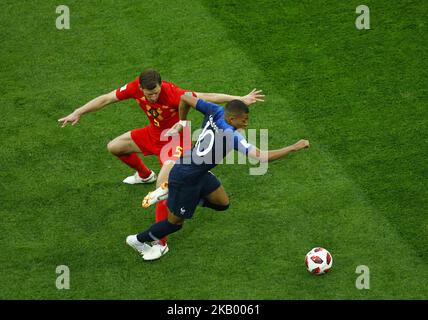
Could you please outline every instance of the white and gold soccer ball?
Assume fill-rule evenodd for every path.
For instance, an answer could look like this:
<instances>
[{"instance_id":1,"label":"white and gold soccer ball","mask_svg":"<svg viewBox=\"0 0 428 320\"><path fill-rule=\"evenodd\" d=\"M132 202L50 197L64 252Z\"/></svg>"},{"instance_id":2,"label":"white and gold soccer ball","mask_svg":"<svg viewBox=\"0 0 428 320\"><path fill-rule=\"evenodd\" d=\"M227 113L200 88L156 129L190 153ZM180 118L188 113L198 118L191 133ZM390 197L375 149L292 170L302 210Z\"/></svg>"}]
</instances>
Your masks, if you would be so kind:
<instances>
[{"instance_id":1,"label":"white and gold soccer ball","mask_svg":"<svg viewBox=\"0 0 428 320\"><path fill-rule=\"evenodd\" d=\"M306 254L305 261L306 266L308 271L314 274L319 275L326 273L330 270L332 266L333 260L332 256L329 251L321 247L315 247Z\"/></svg>"}]
</instances>

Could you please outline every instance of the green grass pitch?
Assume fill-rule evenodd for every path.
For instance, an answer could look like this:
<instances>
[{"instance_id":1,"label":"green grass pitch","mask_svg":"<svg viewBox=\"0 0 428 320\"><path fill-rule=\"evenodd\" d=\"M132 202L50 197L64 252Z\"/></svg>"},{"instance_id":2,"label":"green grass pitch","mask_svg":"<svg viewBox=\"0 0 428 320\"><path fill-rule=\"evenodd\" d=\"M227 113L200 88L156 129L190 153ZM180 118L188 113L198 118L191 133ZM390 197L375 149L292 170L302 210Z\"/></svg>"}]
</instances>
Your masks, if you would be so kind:
<instances>
[{"instance_id":1,"label":"green grass pitch","mask_svg":"<svg viewBox=\"0 0 428 320\"><path fill-rule=\"evenodd\" d=\"M57 1L6 1L1 3L0 147L0 299L428 299L428 224L428 160L428 110L427 1L286 1L280 0L66 1L71 11L71 30L55 29ZM312 148L271 164L266 175L249 176L249 165L219 166L214 170L231 196L231 208L223 214L200 208L180 232L170 237L170 252L161 260L146 264L124 242L126 236L143 230L154 221L154 207L145 212L139 207L141 199L153 186L126 186L120 181L133 172L109 154L105 146L113 138L129 130L146 125L148 120L134 101L123 102L84 116L76 127L59 128L57 120L94 97L114 89L133 79L147 66L159 70L164 79L196 91L244 94L256 87L264 90L266 101L251 107L250 128L269 129L269 147L275 149L308 137ZM304 256L315 245L329 249L335 259L331 273L319 278L305 271ZM370 7L370 30L357 30L355 8L362 3ZM70 267L70 290L58 290L55 285L57 265ZM370 290L358 290L355 285L358 265L368 265L370 272ZM158 171L157 159L148 156L146 163ZM193 130L203 117L192 112Z\"/></svg>"}]
</instances>

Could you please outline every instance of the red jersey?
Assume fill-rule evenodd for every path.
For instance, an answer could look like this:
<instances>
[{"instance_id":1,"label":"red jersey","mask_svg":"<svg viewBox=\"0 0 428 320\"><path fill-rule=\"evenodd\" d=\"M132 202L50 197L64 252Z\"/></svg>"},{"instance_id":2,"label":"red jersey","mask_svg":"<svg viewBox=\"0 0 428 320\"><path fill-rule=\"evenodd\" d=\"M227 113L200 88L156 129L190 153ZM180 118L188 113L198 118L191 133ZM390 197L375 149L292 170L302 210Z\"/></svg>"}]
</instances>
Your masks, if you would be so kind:
<instances>
[{"instance_id":1,"label":"red jersey","mask_svg":"<svg viewBox=\"0 0 428 320\"><path fill-rule=\"evenodd\" d=\"M181 95L188 91L184 90L169 82L162 81L160 94L156 103L152 103L147 100L139 86L139 80L138 76L135 80L116 90L116 97L120 100L131 99L135 99L147 116L151 125L157 129L162 130L171 128L175 123L179 121L179 116L178 109ZM195 96L196 96L194 92L190 91Z\"/></svg>"}]
</instances>

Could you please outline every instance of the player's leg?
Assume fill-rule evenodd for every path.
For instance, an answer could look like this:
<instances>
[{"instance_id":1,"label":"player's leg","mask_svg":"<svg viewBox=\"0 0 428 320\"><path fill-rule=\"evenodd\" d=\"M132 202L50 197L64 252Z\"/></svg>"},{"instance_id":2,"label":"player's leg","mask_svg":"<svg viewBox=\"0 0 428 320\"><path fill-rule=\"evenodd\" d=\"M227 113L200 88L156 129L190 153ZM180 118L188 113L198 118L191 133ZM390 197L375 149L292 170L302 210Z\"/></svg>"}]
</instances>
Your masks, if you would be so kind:
<instances>
[{"instance_id":1,"label":"player's leg","mask_svg":"<svg viewBox=\"0 0 428 320\"><path fill-rule=\"evenodd\" d=\"M229 206L229 198L224 188L221 183L214 174L208 172L191 185L184 184L176 170L171 170L169 180L169 196L167 202L165 199L157 204L167 203L166 210L168 213L168 218L157 222L157 226L137 236L139 241L148 241L155 240L160 241L161 238L166 238L166 236L181 229L185 219L191 219L201 198L204 199L204 206L219 211L225 211ZM143 260L154 260L159 258L169 250L165 243L164 245L154 245L150 251L143 256Z\"/></svg>"},{"instance_id":2,"label":"player's leg","mask_svg":"<svg viewBox=\"0 0 428 320\"><path fill-rule=\"evenodd\" d=\"M158 241L162 238L181 229L184 222L184 218L178 217L169 211L168 218L158 222L154 223L151 227L144 231L138 234L137 237L138 241L142 243L149 243L154 241Z\"/></svg>"},{"instance_id":3,"label":"player's leg","mask_svg":"<svg viewBox=\"0 0 428 320\"><path fill-rule=\"evenodd\" d=\"M142 207L146 208L156 203L155 216L155 221L157 222L167 219L168 215L168 210L166 202L168 195L168 183L169 174L177 159L179 159L182 155L184 150L190 150L191 145L190 134L190 130L185 130L181 135L169 138L159 149L155 151L161 166L157 181L157 189L145 196L142 202ZM167 237L160 238L160 245L164 246L166 245Z\"/></svg>"},{"instance_id":4,"label":"player's leg","mask_svg":"<svg viewBox=\"0 0 428 320\"><path fill-rule=\"evenodd\" d=\"M140 244L154 241L158 241L162 238L181 229L185 219L190 219L196 209L200 196L202 182L197 182L191 185L184 184L181 180L177 170L172 170L170 174L169 183L169 196L167 205L168 219L165 219L154 224L147 230L138 234L135 238ZM168 245L163 246L160 244L153 245L149 252L143 254L143 260L154 260L159 258L169 251Z\"/></svg>"},{"instance_id":5,"label":"player's leg","mask_svg":"<svg viewBox=\"0 0 428 320\"><path fill-rule=\"evenodd\" d=\"M164 255L169 252L169 248L166 242L167 236L181 229L184 223L184 218L178 217L171 213L167 207L166 208L168 213L168 217L158 222L159 224L159 228L162 228L163 233L158 232L157 237L159 240L154 243L151 248L150 251L144 254L143 257L144 260L149 261L158 259Z\"/></svg>"},{"instance_id":6,"label":"player's leg","mask_svg":"<svg viewBox=\"0 0 428 320\"><path fill-rule=\"evenodd\" d=\"M184 222L184 218L177 217L169 212L168 218L161 221L155 223L146 230L136 235L132 235L127 237L126 243L140 253L143 257L143 259L149 261L158 259L167 253L168 253L169 249L167 245L161 245L160 240L168 235L178 231L181 229ZM156 243L150 247L147 243L152 243Z\"/></svg>"},{"instance_id":7,"label":"player's leg","mask_svg":"<svg viewBox=\"0 0 428 320\"><path fill-rule=\"evenodd\" d=\"M157 189L148 193L144 198L142 202L142 207L147 208L152 205L161 201L167 199L168 195L168 183L167 183L170 171L174 165L175 161L169 160L162 164L162 166L157 178L157 184L156 182ZM168 213L164 212L162 216L163 219L166 219ZM158 216L156 215L156 216L158 220ZM158 211L157 207L156 212Z\"/></svg>"},{"instance_id":8,"label":"player's leg","mask_svg":"<svg viewBox=\"0 0 428 320\"><path fill-rule=\"evenodd\" d=\"M167 219L169 213L167 205L167 200L163 200L158 202L157 202L155 210L155 222L159 222ZM161 245L165 246L167 242L167 237L161 237L159 241Z\"/></svg>"},{"instance_id":9,"label":"player's leg","mask_svg":"<svg viewBox=\"0 0 428 320\"><path fill-rule=\"evenodd\" d=\"M190 128L186 127L180 135L171 137L154 153L158 155L158 158L161 166L156 185L157 189L147 194L142 203L142 207L146 208L168 197L168 184L167 184L169 173L177 160L187 151L191 149L191 143ZM166 218L167 214L165 212L162 218Z\"/></svg>"},{"instance_id":10,"label":"player's leg","mask_svg":"<svg viewBox=\"0 0 428 320\"><path fill-rule=\"evenodd\" d=\"M156 202L155 217L155 221L158 222L167 219L169 211L168 209L166 200L168 196L168 181L170 172L174 165L176 160L180 158L184 151L190 150L191 146L190 130L184 130L179 136L171 137L157 150L155 150L156 153L161 166L157 181L157 188L155 191L151 192L143 199L142 206L144 209ZM167 237L162 237L159 242L159 245L166 246Z\"/></svg>"},{"instance_id":11,"label":"player's leg","mask_svg":"<svg viewBox=\"0 0 428 320\"><path fill-rule=\"evenodd\" d=\"M107 148L109 152L118 157L126 155L140 151L138 147L134 142L131 137L131 131L129 131L115 138L111 141L108 143Z\"/></svg>"},{"instance_id":12,"label":"player's leg","mask_svg":"<svg viewBox=\"0 0 428 320\"><path fill-rule=\"evenodd\" d=\"M205 183L202 189L202 196L199 204L203 207L207 207L219 211L223 211L229 209L229 198L224 188L214 174L208 172L204 178ZM154 191L149 193L143 200L142 207L145 208L157 202L156 211L156 222L167 218L167 213L163 211L165 207L164 203L168 197L168 187L167 183L161 183L161 186Z\"/></svg>"},{"instance_id":13,"label":"player's leg","mask_svg":"<svg viewBox=\"0 0 428 320\"><path fill-rule=\"evenodd\" d=\"M224 211L228 209L230 204L228 195L225 191L224 187L221 185L220 187L203 198L203 202L201 206L206 207L213 209L217 211Z\"/></svg>"},{"instance_id":14,"label":"player's leg","mask_svg":"<svg viewBox=\"0 0 428 320\"><path fill-rule=\"evenodd\" d=\"M143 201L143 205L150 205L148 201L156 199L157 203L156 202L155 217L155 221L158 222L167 219L169 214L169 211L167 207L166 199L168 195L168 186L167 182L168 180L169 174L174 164L174 161L168 159L163 165L159 173L157 183L158 189L156 189L154 193L156 193L156 191L160 191L160 193L156 194L151 197L150 193L145 197ZM162 237L160 240L160 245L165 246L166 245L167 237Z\"/></svg>"},{"instance_id":15,"label":"player's leg","mask_svg":"<svg viewBox=\"0 0 428 320\"><path fill-rule=\"evenodd\" d=\"M132 247L138 251L142 254L144 260L149 261L159 259L169 251L169 248L167 244L162 244L161 239L165 239L169 235L180 230L183 226L185 217L179 217L173 213L166 207L168 214L168 218L157 222L150 227L146 230L136 235L130 236L127 238L127 243ZM149 246L146 244L151 242L154 243L149 249L143 248L144 245ZM132 237L133 242L128 241Z\"/></svg>"},{"instance_id":16,"label":"player's leg","mask_svg":"<svg viewBox=\"0 0 428 320\"><path fill-rule=\"evenodd\" d=\"M229 207L229 198L224 188L221 183L213 173L207 172L204 177L204 182L203 187L201 191L202 207L207 207L213 209L217 211L226 211Z\"/></svg>"},{"instance_id":17,"label":"player's leg","mask_svg":"<svg viewBox=\"0 0 428 320\"><path fill-rule=\"evenodd\" d=\"M142 135L145 128L141 128L143 129L138 129L127 132L109 142L107 146L108 150L114 155L118 157L119 159L130 167L136 170L136 174L125 179L124 182L129 184L142 183L150 183L156 181L156 176L154 172L147 168L141 159L137 154L137 152L149 153L147 151L141 149L141 145L137 145L133 138L134 137L138 137Z\"/></svg>"},{"instance_id":18,"label":"player's leg","mask_svg":"<svg viewBox=\"0 0 428 320\"><path fill-rule=\"evenodd\" d=\"M168 160L164 162L163 163L161 169L158 175L158 178L156 184L156 188L158 188L162 186L163 184L168 182L168 180L169 174L171 170L175 163L175 160Z\"/></svg>"}]
</instances>

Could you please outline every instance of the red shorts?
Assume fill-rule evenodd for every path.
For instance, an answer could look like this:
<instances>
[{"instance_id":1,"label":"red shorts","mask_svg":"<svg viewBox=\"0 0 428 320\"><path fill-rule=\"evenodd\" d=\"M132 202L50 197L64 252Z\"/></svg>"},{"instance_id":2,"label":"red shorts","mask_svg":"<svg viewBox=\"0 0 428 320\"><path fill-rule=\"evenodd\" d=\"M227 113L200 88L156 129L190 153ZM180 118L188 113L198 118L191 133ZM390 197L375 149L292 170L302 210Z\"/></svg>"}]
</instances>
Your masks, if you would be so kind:
<instances>
[{"instance_id":1,"label":"red shorts","mask_svg":"<svg viewBox=\"0 0 428 320\"><path fill-rule=\"evenodd\" d=\"M160 130L151 125L142 128L131 130L131 137L145 156L152 155L156 155L162 167L164 161L171 160L175 161L179 158L187 151L191 149L191 141L190 128L186 126L179 135L171 137L166 137L162 135Z\"/></svg>"}]
</instances>

